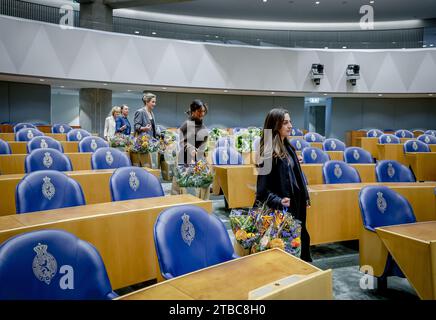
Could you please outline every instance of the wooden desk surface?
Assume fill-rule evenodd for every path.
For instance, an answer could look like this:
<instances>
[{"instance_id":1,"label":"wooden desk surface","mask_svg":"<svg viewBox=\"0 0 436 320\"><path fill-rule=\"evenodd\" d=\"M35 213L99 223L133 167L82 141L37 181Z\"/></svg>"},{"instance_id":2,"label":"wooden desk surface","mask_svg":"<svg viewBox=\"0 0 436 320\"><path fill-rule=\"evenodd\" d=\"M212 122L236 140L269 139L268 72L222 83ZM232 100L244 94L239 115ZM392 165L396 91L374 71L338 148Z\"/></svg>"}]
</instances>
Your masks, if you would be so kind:
<instances>
[{"instance_id":1,"label":"wooden desk surface","mask_svg":"<svg viewBox=\"0 0 436 320\"><path fill-rule=\"evenodd\" d=\"M377 144L378 155L377 158L379 160L394 160L399 162L407 166L409 165L409 164L405 157L403 148L404 144Z\"/></svg>"},{"instance_id":2,"label":"wooden desk surface","mask_svg":"<svg viewBox=\"0 0 436 320\"><path fill-rule=\"evenodd\" d=\"M31 231L45 229L61 229L73 233L79 238L91 243L97 248L103 259L113 288L117 289L152 279L161 278L155 250L153 235L154 224L158 215L165 209L178 205L194 205L204 208L209 214L212 210L212 201L204 201L190 195L169 196L116 202L104 203L23 214L0 217L0 243L16 235Z\"/></svg>"},{"instance_id":3,"label":"wooden desk surface","mask_svg":"<svg viewBox=\"0 0 436 320\"><path fill-rule=\"evenodd\" d=\"M115 170L116 169L109 169L107 170L86 170L65 172L65 174L77 181L81 186L84 193L86 204L102 203L107 202L111 202L110 187L110 178ZM9 175L0 175L0 190L2 194L2 201L0 201L0 216L15 214L16 210L15 195L16 187L24 176L24 174L11 174ZM160 177L160 170L147 168L143 168L158 178Z\"/></svg>"},{"instance_id":4,"label":"wooden desk surface","mask_svg":"<svg viewBox=\"0 0 436 320\"><path fill-rule=\"evenodd\" d=\"M10 141L8 143L11 149L11 153L14 154L26 154L27 152L27 142ZM61 144L65 153L77 153L78 151L78 146L79 142L75 141L60 141Z\"/></svg>"},{"instance_id":5,"label":"wooden desk surface","mask_svg":"<svg viewBox=\"0 0 436 320\"><path fill-rule=\"evenodd\" d=\"M376 232L401 269L421 299L436 299L436 221L431 221L376 228Z\"/></svg>"},{"instance_id":6,"label":"wooden desk surface","mask_svg":"<svg viewBox=\"0 0 436 320\"><path fill-rule=\"evenodd\" d=\"M15 142L15 133L0 133L0 139L1 139L8 142ZM43 135L51 137L59 141L66 141L66 134L60 134L46 133Z\"/></svg>"},{"instance_id":7,"label":"wooden desk surface","mask_svg":"<svg viewBox=\"0 0 436 320\"><path fill-rule=\"evenodd\" d=\"M409 153L405 153L405 157L408 162L412 168L417 180L420 181L436 181L436 152L421 152L411 153L407 152Z\"/></svg>"},{"instance_id":8,"label":"wooden desk surface","mask_svg":"<svg viewBox=\"0 0 436 320\"><path fill-rule=\"evenodd\" d=\"M172 279L121 297L118 299L125 300L169 299L222 300L243 300L248 299L249 292L255 289L270 283L294 274L307 275L320 271L319 269L278 249L274 249L242 257Z\"/></svg>"},{"instance_id":9,"label":"wooden desk surface","mask_svg":"<svg viewBox=\"0 0 436 320\"><path fill-rule=\"evenodd\" d=\"M366 150L371 153L371 156L375 158L378 156L378 148L377 150L378 138L376 137L358 137L356 139L358 146Z\"/></svg>"},{"instance_id":10,"label":"wooden desk surface","mask_svg":"<svg viewBox=\"0 0 436 320\"><path fill-rule=\"evenodd\" d=\"M425 222L422 222L390 226L376 228L376 232L380 233L384 233L384 232L388 233L393 234L407 238L427 242L436 241L436 221L429 221Z\"/></svg>"}]
</instances>

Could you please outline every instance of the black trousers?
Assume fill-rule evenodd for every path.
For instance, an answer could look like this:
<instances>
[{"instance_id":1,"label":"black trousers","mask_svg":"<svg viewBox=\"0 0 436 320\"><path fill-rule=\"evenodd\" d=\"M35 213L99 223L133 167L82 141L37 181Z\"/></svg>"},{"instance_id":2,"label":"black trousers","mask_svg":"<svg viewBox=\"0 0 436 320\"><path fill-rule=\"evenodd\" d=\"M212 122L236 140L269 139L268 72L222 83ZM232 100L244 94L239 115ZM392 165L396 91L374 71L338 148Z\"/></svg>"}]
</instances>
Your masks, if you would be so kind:
<instances>
[{"instance_id":1,"label":"black trousers","mask_svg":"<svg viewBox=\"0 0 436 320\"><path fill-rule=\"evenodd\" d=\"M295 218L301 221L301 253L300 258L305 261L310 262L312 261L310 249L310 236L307 230L306 225L306 216L307 212L305 196L303 192L296 192L291 199L291 209L293 214L295 214Z\"/></svg>"}]
</instances>

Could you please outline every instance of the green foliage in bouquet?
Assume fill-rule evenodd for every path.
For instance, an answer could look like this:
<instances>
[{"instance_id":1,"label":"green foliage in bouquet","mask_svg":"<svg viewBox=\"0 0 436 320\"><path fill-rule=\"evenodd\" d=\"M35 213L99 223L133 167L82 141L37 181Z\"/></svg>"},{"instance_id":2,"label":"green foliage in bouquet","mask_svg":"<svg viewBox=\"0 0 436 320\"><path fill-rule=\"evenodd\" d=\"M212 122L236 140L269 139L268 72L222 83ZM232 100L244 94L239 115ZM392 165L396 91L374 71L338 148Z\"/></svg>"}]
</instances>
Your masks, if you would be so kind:
<instances>
[{"instance_id":1,"label":"green foliage in bouquet","mask_svg":"<svg viewBox=\"0 0 436 320\"><path fill-rule=\"evenodd\" d=\"M221 137L225 137L229 135L227 131L227 130L219 128L212 128L209 133L209 139L212 141L216 141Z\"/></svg>"},{"instance_id":2,"label":"green foliage in bouquet","mask_svg":"<svg viewBox=\"0 0 436 320\"><path fill-rule=\"evenodd\" d=\"M254 151L253 148L253 143L256 138L256 137L260 137L262 133L262 129L255 127L249 127L248 129L239 131L236 135L235 143L235 147L238 151L239 152L249 152Z\"/></svg>"},{"instance_id":3,"label":"green foliage in bouquet","mask_svg":"<svg viewBox=\"0 0 436 320\"><path fill-rule=\"evenodd\" d=\"M140 135L136 138L134 143L131 148L131 152L144 153L151 153L159 151L159 148L160 144L159 140L146 134L141 134L143 135Z\"/></svg>"},{"instance_id":4,"label":"green foliage in bouquet","mask_svg":"<svg viewBox=\"0 0 436 320\"><path fill-rule=\"evenodd\" d=\"M200 160L194 165L184 165L178 166L176 170L175 175L176 180L180 187L189 187L206 188L210 186L213 180L214 175L212 174L208 165L204 160Z\"/></svg>"},{"instance_id":5,"label":"green foliage in bouquet","mask_svg":"<svg viewBox=\"0 0 436 320\"><path fill-rule=\"evenodd\" d=\"M134 143L134 139L131 136L122 134L116 134L110 139L109 143L110 147L117 148L126 148L126 150L127 150L132 147Z\"/></svg>"}]
</instances>

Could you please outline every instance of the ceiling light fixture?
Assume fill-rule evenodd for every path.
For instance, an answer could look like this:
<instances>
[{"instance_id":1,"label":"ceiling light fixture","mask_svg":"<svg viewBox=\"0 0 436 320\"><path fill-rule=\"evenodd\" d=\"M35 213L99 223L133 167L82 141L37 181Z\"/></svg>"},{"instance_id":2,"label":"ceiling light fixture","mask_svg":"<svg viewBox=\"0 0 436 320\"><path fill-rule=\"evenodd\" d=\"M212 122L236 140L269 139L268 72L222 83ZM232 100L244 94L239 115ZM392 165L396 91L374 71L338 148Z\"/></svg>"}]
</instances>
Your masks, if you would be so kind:
<instances>
[{"instance_id":1,"label":"ceiling light fixture","mask_svg":"<svg viewBox=\"0 0 436 320\"><path fill-rule=\"evenodd\" d=\"M168 89L166 87L162 87L163 91L164 90Z\"/></svg>"},{"instance_id":2,"label":"ceiling light fixture","mask_svg":"<svg viewBox=\"0 0 436 320\"><path fill-rule=\"evenodd\" d=\"M42 79L39 79L39 81L44 82L46 80Z\"/></svg>"},{"instance_id":3,"label":"ceiling light fixture","mask_svg":"<svg viewBox=\"0 0 436 320\"><path fill-rule=\"evenodd\" d=\"M227 91L229 90L224 90L225 93L229 92Z\"/></svg>"},{"instance_id":4,"label":"ceiling light fixture","mask_svg":"<svg viewBox=\"0 0 436 320\"><path fill-rule=\"evenodd\" d=\"M271 92L272 95L276 94L274 93L276 92Z\"/></svg>"},{"instance_id":5,"label":"ceiling light fixture","mask_svg":"<svg viewBox=\"0 0 436 320\"><path fill-rule=\"evenodd\" d=\"M152 32L152 35L156 35L157 33L156 32Z\"/></svg>"},{"instance_id":6,"label":"ceiling light fixture","mask_svg":"<svg viewBox=\"0 0 436 320\"><path fill-rule=\"evenodd\" d=\"M320 1L316 1L315 3L316 5L320 4Z\"/></svg>"},{"instance_id":7,"label":"ceiling light fixture","mask_svg":"<svg viewBox=\"0 0 436 320\"><path fill-rule=\"evenodd\" d=\"M105 86L107 86L107 83L102 84Z\"/></svg>"},{"instance_id":8,"label":"ceiling light fixture","mask_svg":"<svg viewBox=\"0 0 436 320\"><path fill-rule=\"evenodd\" d=\"M378 94L379 97L382 97L384 95L382 94Z\"/></svg>"},{"instance_id":9,"label":"ceiling light fixture","mask_svg":"<svg viewBox=\"0 0 436 320\"><path fill-rule=\"evenodd\" d=\"M347 46L343 46L342 49L347 49Z\"/></svg>"},{"instance_id":10,"label":"ceiling light fixture","mask_svg":"<svg viewBox=\"0 0 436 320\"><path fill-rule=\"evenodd\" d=\"M140 32L136 30L137 31L134 31L135 34L139 34Z\"/></svg>"},{"instance_id":11,"label":"ceiling light fixture","mask_svg":"<svg viewBox=\"0 0 436 320\"><path fill-rule=\"evenodd\" d=\"M433 94L429 94L429 96L433 96Z\"/></svg>"},{"instance_id":12,"label":"ceiling light fixture","mask_svg":"<svg viewBox=\"0 0 436 320\"><path fill-rule=\"evenodd\" d=\"M372 0L370 2L370 4L374 4L375 2L376 1Z\"/></svg>"}]
</instances>

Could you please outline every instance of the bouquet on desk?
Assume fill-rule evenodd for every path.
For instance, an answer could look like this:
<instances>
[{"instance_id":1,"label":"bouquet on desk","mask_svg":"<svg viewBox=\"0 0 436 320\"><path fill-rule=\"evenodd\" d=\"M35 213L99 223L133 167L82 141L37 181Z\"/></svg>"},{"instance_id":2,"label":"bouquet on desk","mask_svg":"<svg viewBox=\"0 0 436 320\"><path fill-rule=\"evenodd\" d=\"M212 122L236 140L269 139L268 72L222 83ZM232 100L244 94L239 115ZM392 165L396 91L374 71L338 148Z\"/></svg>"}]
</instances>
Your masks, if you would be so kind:
<instances>
[{"instance_id":1,"label":"bouquet on desk","mask_svg":"<svg viewBox=\"0 0 436 320\"><path fill-rule=\"evenodd\" d=\"M158 151L159 149L160 144L159 140L146 134L143 134L138 136L135 140L134 144L132 145L131 150L132 152L141 153L153 153Z\"/></svg>"},{"instance_id":2,"label":"bouquet on desk","mask_svg":"<svg viewBox=\"0 0 436 320\"><path fill-rule=\"evenodd\" d=\"M254 151L253 148L253 143L256 138L256 137L260 137L262 133L261 129L256 127L249 127L248 129L239 131L236 135L235 144L236 149L240 152L249 152Z\"/></svg>"},{"instance_id":3,"label":"bouquet on desk","mask_svg":"<svg viewBox=\"0 0 436 320\"><path fill-rule=\"evenodd\" d=\"M219 128L212 128L209 133L209 139L212 141L216 141L221 137L225 137L229 135L227 131L227 130Z\"/></svg>"},{"instance_id":4,"label":"bouquet on desk","mask_svg":"<svg viewBox=\"0 0 436 320\"><path fill-rule=\"evenodd\" d=\"M232 210L230 214L230 223L237 242L245 249L249 249L251 253L253 253L277 247L295 256L299 257L301 252L301 242L300 238L301 232L301 225L300 221L296 220L286 208L283 210L274 210L267 207L265 203L257 208Z\"/></svg>"},{"instance_id":5,"label":"bouquet on desk","mask_svg":"<svg viewBox=\"0 0 436 320\"><path fill-rule=\"evenodd\" d=\"M126 151L130 151L129 150L132 146L134 144L134 140L130 135L118 134L120 133L116 134L110 139L109 143L110 147L116 148L123 149Z\"/></svg>"},{"instance_id":6,"label":"bouquet on desk","mask_svg":"<svg viewBox=\"0 0 436 320\"><path fill-rule=\"evenodd\" d=\"M214 176L205 160L200 160L194 164L196 165L181 165L177 167L175 174L175 178L177 182L180 187L208 188L211 184Z\"/></svg>"},{"instance_id":7,"label":"bouquet on desk","mask_svg":"<svg viewBox=\"0 0 436 320\"><path fill-rule=\"evenodd\" d=\"M173 160L176 158L177 154L178 147L177 142L177 134L171 131L163 131L159 142L159 153L164 154L166 160Z\"/></svg>"}]
</instances>

